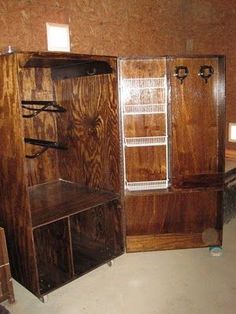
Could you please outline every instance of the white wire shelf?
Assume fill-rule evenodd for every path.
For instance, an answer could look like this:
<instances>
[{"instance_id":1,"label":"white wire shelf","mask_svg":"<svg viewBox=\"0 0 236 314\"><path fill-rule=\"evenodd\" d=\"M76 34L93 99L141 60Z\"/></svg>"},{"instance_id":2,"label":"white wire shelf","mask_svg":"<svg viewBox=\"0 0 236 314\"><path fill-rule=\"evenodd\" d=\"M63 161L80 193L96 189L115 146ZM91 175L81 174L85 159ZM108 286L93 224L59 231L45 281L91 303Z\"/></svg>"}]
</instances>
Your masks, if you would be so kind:
<instances>
[{"instance_id":1,"label":"white wire shelf","mask_svg":"<svg viewBox=\"0 0 236 314\"><path fill-rule=\"evenodd\" d=\"M124 106L124 113L125 115L142 114L153 114L166 113L167 106L165 105L167 104L139 104L137 105L128 105Z\"/></svg>"},{"instance_id":2,"label":"white wire shelf","mask_svg":"<svg viewBox=\"0 0 236 314\"><path fill-rule=\"evenodd\" d=\"M155 137L134 137L124 138L124 143L126 147L131 147L148 146L157 146L166 145L167 143L167 136L157 136Z\"/></svg>"},{"instance_id":3,"label":"white wire shelf","mask_svg":"<svg viewBox=\"0 0 236 314\"><path fill-rule=\"evenodd\" d=\"M130 191L134 191L149 190L160 189L164 189L168 188L168 180L160 180L156 181L149 181L131 182L126 182L126 189Z\"/></svg>"},{"instance_id":4,"label":"white wire shelf","mask_svg":"<svg viewBox=\"0 0 236 314\"><path fill-rule=\"evenodd\" d=\"M161 88L165 88L165 77L161 77L155 78L151 77L153 78L137 78L123 79L122 82L122 88L136 89L140 89L155 88L153 89Z\"/></svg>"}]
</instances>

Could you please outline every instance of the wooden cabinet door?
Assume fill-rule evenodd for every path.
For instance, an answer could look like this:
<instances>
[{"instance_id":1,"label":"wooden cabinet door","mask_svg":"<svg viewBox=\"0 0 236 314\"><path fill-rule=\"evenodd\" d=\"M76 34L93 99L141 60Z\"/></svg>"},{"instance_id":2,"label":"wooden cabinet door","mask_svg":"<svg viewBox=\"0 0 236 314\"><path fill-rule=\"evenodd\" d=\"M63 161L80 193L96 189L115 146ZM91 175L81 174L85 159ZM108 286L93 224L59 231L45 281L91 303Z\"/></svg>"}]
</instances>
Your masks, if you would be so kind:
<instances>
[{"instance_id":1,"label":"wooden cabinet door","mask_svg":"<svg viewBox=\"0 0 236 314\"><path fill-rule=\"evenodd\" d=\"M168 63L170 79L171 93L171 126L172 134L171 139L172 165L172 184L177 187L192 187L217 186L222 185L222 180L224 147L223 143L224 139L224 107L223 103L224 99L223 61L219 62L220 58L176 58L170 59ZM179 72L182 77L187 68L188 76L181 82L176 75L178 71L178 67L182 67ZM202 70L202 75L210 76L206 79L200 75L200 70Z\"/></svg>"}]
</instances>

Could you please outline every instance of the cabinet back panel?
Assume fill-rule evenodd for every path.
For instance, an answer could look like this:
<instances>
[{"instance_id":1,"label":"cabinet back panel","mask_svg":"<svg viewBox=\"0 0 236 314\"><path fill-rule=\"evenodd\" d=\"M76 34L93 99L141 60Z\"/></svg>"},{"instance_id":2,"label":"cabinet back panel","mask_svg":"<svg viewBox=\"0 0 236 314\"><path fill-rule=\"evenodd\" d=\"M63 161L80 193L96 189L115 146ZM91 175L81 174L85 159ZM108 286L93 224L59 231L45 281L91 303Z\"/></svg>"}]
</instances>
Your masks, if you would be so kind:
<instances>
[{"instance_id":1,"label":"cabinet back panel","mask_svg":"<svg viewBox=\"0 0 236 314\"><path fill-rule=\"evenodd\" d=\"M49 68L22 68L19 74L19 81L21 96L21 100L54 100L53 83L51 79L51 72ZM59 176L58 171L58 165L57 150L50 149L35 159L25 159L28 176L28 185L30 186L58 179ZM57 127L56 118L58 114L67 114L65 113L42 112L32 118L24 118L24 127L25 137L46 140L57 141ZM26 155L32 155L40 150L41 148L26 143ZM27 115L33 113L31 111L23 109L23 114Z\"/></svg>"},{"instance_id":2,"label":"cabinet back panel","mask_svg":"<svg viewBox=\"0 0 236 314\"><path fill-rule=\"evenodd\" d=\"M149 59L142 58L144 59L122 59L121 63L121 67L120 74L122 79L127 79L132 78L130 79L141 78L164 77L166 73L166 58L155 59L147 58Z\"/></svg>"},{"instance_id":3,"label":"cabinet back panel","mask_svg":"<svg viewBox=\"0 0 236 314\"><path fill-rule=\"evenodd\" d=\"M219 78L218 59L214 58L210 58L192 59L184 58L182 59L175 59L170 61L171 100L172 112L172 162L173 166L172 171L173 180L181 181L181 176L185 177L193 175L206 174L214 174L218 172L219 164L220 148L218 144L219 120L219 106L218 102ZM188 66L189 74L182 84L174 75L174 71L175 67L181 65ZM207 84L198 74L201 65L211 65L214 69L214 74L208 79Z\"/></svg>"},{"instance_id":4,"label":"cabinet back panel","mask_svg":"<svg viewBox=\"0 0 236 314\"><path fill-rule=\"evenodd\" d=\"M58 137L59 141L65 143L68 147L68 151L58 152L59 160L60 175L63 179L76 182L82 182L91 187L100 188L119 192L120 183L119 172L119 131L116 86L116 79L114 75L98 75L91 77L82 77L78 78L55 81L56 99L67 110L67 114L58 116L57 122L58 126Z\"/></svg>"},{"instance_id":5,"label":"cabinet back panel","mask_svg":"<svg viewBox=\"0 0 236 314\"><path fill-rule=\"evenodd\" d=\"M165 115L163 114L149 115L143 115L139 114L137 115L128 115L125 117L124 126L124 133L125 137L143 137L160 136L164 136L166 132L165 121Z\"/></svg>"},{"instance_id":6,"label":"cabinet back panel","mask_svg":"<svg viewBox=\"0 0 236 314\"><path fill-rule=\"evenodd\" d=\"M145 181L166 180L166 153L165 146L151 146L149 147L129 147L125 149L126 169L126 175L127 181L131 182L140 181Z\"/></svg>"}]
</instances>

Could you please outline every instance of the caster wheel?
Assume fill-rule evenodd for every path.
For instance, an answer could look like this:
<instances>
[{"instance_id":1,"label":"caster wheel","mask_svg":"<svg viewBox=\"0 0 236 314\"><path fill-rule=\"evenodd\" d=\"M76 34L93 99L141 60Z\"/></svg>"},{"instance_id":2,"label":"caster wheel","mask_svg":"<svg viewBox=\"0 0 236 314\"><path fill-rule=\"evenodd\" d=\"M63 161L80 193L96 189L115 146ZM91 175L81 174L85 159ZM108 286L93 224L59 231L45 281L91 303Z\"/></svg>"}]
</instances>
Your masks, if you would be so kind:
<instances>
[{"instance_id":1,"label":"caster wheel","mask_svg":"<svg viewBox=\"0 0 236 314\"><path fill-rule=\"evenodd\" d=\"M111 261L107 262L107 265L110 267L112 267L113 263L113 260L109 260Z\"/></svg>"},{"instance_id":2,"label":"caster wheel","mask_svg":"<svg viewBox=\"0 0 236 314\"><path fill-rule=\"evenodd\" d=\"M209 252L211 256L216 257L222 256L223 252L223 251L222 247L218 246L212 246L214 247L209 247Z\"/></svg>"},{"instance_id":3,"label":"caster wheel","mask_svg":"<svg viewBox=\"0 0 236 314\"><path fill-rule=\"evenodd\" d=\"M41 302L46 303L48 302L48 295L43 295L45 296L41 296L40 299Z\"/></svg>"}]
</instances>

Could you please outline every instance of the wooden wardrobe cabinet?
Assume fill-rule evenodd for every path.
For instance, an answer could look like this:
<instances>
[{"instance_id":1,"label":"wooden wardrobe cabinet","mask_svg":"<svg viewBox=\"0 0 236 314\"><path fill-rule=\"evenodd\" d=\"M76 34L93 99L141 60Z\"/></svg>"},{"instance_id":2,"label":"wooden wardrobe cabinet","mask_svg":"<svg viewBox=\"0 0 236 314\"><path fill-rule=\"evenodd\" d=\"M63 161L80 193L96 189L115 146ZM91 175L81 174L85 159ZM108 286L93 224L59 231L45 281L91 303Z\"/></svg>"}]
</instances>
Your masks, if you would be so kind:
<instances>
[{"instance_id":1,"label":"wooden wardrobe cabinet","mask_svg":"<svg viewBox=\"0 0 236 314\"><path fill-rule=\"evenodd\" d=\"M197 247L222 244L222 198L224 167L224 120L225 102L224 67L224 56L198 56L191 57L129 58L120 60L119 67L120 98L122 122L124 204L126 221L126 244L128 252L137 251Z\"/></svg>"},{"instance_id":2,"label":"wooden wardrobe cabinet","mask_svg":"<svg viewBox=\"0 0 236 314\"><path fill-rule=\"evenodd\" d=\"M123 253L124 252L120 195L120 172L119 115L117 87L117 71L116 58L87 56L70 54L23 52L0 56L1 79L0 84L0 132L1 136L0 147L0 194L1 220L6 232L12 270L14 278L39 297L68 282Z\"/></svg>"},{"instance_id":3,"label":"wooden wardrobe cabinet","mask_svg":"<svg viewBox=\"0 0 236 314\"><path fill-rule=\"evenodd\" d=\"M126 235L126 247L128 252L137 251L222 245L222 198L224 163L224 58L220 56L191 57L123 58L81 55L64 53L43 53L23 52L0 56L1 79L0 84L0 205L1 209L0 220L5 228L13 276L23 285L39 297L125 252L123 235ZM123 224L123 207L126 227Z\"/></svg>"}]
</instances>

